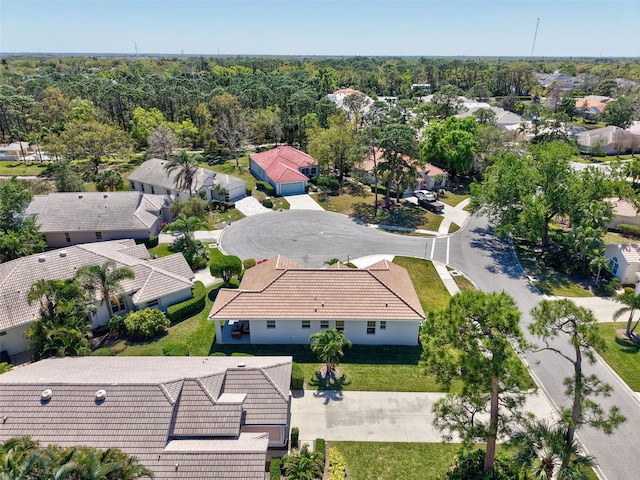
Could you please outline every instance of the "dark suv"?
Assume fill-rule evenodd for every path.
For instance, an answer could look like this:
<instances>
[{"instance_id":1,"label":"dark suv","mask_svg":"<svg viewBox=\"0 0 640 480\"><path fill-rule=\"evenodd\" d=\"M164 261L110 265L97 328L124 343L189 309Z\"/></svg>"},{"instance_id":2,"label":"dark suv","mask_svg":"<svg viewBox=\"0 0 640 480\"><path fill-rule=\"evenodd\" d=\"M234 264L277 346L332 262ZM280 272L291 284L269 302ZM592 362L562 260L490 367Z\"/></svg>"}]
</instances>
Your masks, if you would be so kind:
<instances>
[{"instance_id":1,"label":"dark suv","mask_svg":"<svg viewBox=\"0 0 640 480\"><path fill-rule=\"evenodd\" d=\"M435 213L439 213L443 211L445 206L442 202L435 200L429 200L422 198L418 198L418 204L422 207Z\"/></svg>"}]
</instances>

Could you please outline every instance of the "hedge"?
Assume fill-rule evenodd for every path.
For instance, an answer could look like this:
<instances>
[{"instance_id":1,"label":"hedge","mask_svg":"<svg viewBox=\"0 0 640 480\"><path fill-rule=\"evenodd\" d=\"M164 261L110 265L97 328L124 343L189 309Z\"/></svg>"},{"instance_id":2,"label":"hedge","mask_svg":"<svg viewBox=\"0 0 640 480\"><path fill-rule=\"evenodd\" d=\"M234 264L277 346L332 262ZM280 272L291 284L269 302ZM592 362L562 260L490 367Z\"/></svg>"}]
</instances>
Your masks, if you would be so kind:
<instances>
[{"instance_id":1,"label":"hedge","mask_svg":"<svg viewBox=\"0 0 640 480\"><path fill-rule=\"evenodd\" d=\"M270 480L280 480L281 478L281 458L279 457L275 457L271 459L271 460L269 472L270 477L269 475Z\"/></svg>"},{"instance_id":2,"label":"hedge","mask_svg":"<svg viewBox=\"0 0 640 480\"><path fill-rule=\"evenodd\" d=\"M115 316L110 319L108 324L111 331L117 334L124 334L131 338L138 339L148 339L153 337L164 331L170 326L170 322L164 313L160 310L156 308L146 308L141 310L131 312L124 316Z\"/></svg>"},{"instance_id":3,"label":"hedge","mask_svg":"<svg viewBox=\"0 0 640 480\"><path fill-rule=\"evenodd\" d=\"M618 228L622 234L628 235L636 237L640 237L640 226L633 225L627 224L620 224L619 223Z\"/></svg>"},{"instance_id":4,"label":"hedge","mask_svg":"<svg viewBox=\"0 0 640 480\"><path fill-rule=\"evenodd\" d=\"M291 430L291 446L290 444L291 449L297 449L299 446L299 428L297 427L292 427Z\"/></svg>"},{"instance_id":5,"label":"hedge","mask_svg":"<svg viewBox=\"0 0 640 480\"><path fill-rule=\"evenodd\" d=\"M263 207L267 208L272 209L274 204L273 203L272 199L269 197L265 197L262 202Z\"/></svg>"},{"instance_id":6,"label":"hedge","mask_svg":"<svg viewBox=\"0 0 640 480\"><path fill-rule=\"evenodd\" d=\"M300 390L304 388L304 370L300 365L295 362L292 363L291 380L291 389L296 390Z\"/></svg>"},{"instance_id":7,"label":"hedge","mask_svg":"<svg viewBox=\"0 0 640 480\"><path fill-rule=\"evenodd\" d=\"M268 195L275 195L275 189L272 185L267 182L263 181L259 181L257 182L256 183L256 187L260 190L264 192Z\"/></svg>"},{"instance_id":8,"label":"hedge","mask_svg":"<svg viewBox=\"0 0 640 480\"><path fill-rule=\"evenodd\" d=\"M196 281L194 285L192 298L186 300L168 307L166 315L172 323L185 318L186 318L202 310L205 306L207 290L201 281Z\"/></svg>"},{"instance_id":9,"label":"hedge","mask_svg":"<svg viewBox=\"0 0 640 480\"><path fill-rule=\"evenodd\" d=\"M326 453L326 446L325 439L321 438L316 438L315 441L315 452L322 456L323 464L325 463Z\"/></svg>"}]
</instances>

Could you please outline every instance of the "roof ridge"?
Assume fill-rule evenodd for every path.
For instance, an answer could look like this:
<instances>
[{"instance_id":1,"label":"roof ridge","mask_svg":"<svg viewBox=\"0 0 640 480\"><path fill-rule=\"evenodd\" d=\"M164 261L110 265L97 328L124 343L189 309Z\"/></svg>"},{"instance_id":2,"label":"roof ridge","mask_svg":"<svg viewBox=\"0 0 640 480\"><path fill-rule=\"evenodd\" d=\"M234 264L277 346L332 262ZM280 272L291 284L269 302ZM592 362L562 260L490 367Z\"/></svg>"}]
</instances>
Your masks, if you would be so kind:
<instances>
[{"instance_id":1,"label":"roof ridge","mask_svg":"<svg viewBox=\"0 0 640 480\"><path fill-rule=\"evenodd\" d=\"M272 386L273 386L284 401L288 401L288 398L280 388L273 380L268 373L264 371L264 367L256 367L255 369L260 371L262 374Z\"/></svg>"},{"instance_id":2,"label":"roof ridge","mask_svg":"<svg viewBox=\"0 0 640 480\"><path fill-rule=\"evenodd\" d=\"M4 284L12 275L15 271L27 257L21 257L19 258L5 263L5 264L13 262L13 267L9 273L2 279L0 281L0 288L4 286Z\"/></svg>"},{"instance_id":3,"label":"roof ridge","mask_svg":"<svg viewBox=\"0 0 640 480\"><path fill-rule=\"evenodd\" d=\"M420 312L415 308L401 296L392 289L381 279L376 275L373 271L365 269L368 273L378 281L386 290L390 292L404 304L421 317L425 318L424 312Z\"/></svg>"}]
</instances>

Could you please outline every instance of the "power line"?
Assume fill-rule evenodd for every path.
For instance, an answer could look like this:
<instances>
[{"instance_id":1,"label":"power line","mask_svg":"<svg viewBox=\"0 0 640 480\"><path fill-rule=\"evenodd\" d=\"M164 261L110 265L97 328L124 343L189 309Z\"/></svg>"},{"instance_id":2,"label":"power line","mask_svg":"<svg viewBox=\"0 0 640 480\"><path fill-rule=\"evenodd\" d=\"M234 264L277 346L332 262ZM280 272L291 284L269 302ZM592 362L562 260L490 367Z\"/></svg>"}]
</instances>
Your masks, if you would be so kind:
<instances>
[{"instance_id":1,"label":"power line","mask_svg":"<svg viewBox=\"0 0 640 480\"><path fill-rule=\"evenodd\" d=\"M539 23L540 18L537 19L537 21L534 36L532 48L531 53L531 57L533 57L534 50L537 36L538 29Z\"/></svg>"}]
</instances>

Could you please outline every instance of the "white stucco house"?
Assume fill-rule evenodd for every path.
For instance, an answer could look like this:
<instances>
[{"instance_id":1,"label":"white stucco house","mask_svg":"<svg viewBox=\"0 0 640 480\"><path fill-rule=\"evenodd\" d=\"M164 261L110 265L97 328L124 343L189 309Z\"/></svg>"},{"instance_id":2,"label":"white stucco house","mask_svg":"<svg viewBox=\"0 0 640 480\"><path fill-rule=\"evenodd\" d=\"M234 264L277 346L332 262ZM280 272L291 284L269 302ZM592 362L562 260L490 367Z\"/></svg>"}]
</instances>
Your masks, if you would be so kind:
<instances>
[{"instance_id":1,"label":"white stucco house","mask_svg":"<svg viewBox=\"0 0 640 480\"><path fill-rule=\"evenodd\" d=\"M618 229L619 225L622 224L640 226L640 215L638 215L638 211L635 205L630 201L617 198L606 199L613 205L613 211L614 217L607 227L610 229Z\"/></svg>"},{"instance_id":2,"label":"white stucco house","mask_svg":"<svg viewBox=\"0 0 640 480\"><path fill-rule=\"evenodd\" d=\"M327 328L342 331L353 344L370 345L417 345L420 325L426 317L407 271L403 268L385 260L363 269L350 269L339 263L327 268L308 268L283 257L278 256L247 270L238 289L221 289L208 317L216 323L216 341L224 343L247 342L254 344L309 344L309 335Z\"/></svg>"},{"instance_id":3,"label":"white stucco house","mask_svg":"<svg viewBox=\"0 0 640 480\"><path fill-rule=\"evenodd\" d=\"M123 297L105 302L100 298L96 299L97 310L90 319L93 329L107 324L109 317L108 308L115 314L122 314L128 311L154 307L164 310L170 305L191 298L194 275L181 253L151 260L145 246L131 239L125 240L84 244L28 256L0 264L0 349L12 357L25 351L29 343L24 336L30 324L39 314L38 302L28 303L27 296L30 288L37 280L64 280L73 278L80 267L91 265L101 265L110 260L114 260L118 268L125 267L133 271L136 278L124 280L121 285L125 293Z\"/></svg>"},{"instance_id":4,"label":"white stucco house","mask_svg":"<svg viewBox=\"0 0 640 480\"><path fill-rule=\"evenodd\" d=\"M74 192L72 193L52 193L45 195L36 195L25 211L26 215L33 216L45 236L48 247L53 248L65 247L78 244L131 238L145 240L157 235L161 231L163 222L168 222L173 218L169 208L171 200L167 195L158 195L135 192Z\"/></svg>"},{"instance_id":5,"label":"white stucco house","mask_svg":"<svg viewBox=\"0 0 640 480\"><path fill-rule=\"evenodd\" d=\"M167 161L160 159L149 159L136 168L128 177L131 190L154 194L167 195L180 200L186 200L192 195L187 191L179 191L176 179L179 172L175 170L168 174L165 168ZM246 197L246 182L242 179L226 174L218 173L201 167L197 169L192 187L193 193L204 191L206 201L214 200L232 202Z\"/></svg>"},{"instance_id":6,"label":"white stucco house","mask_svg":"<svg viewBox=\"0 0 640 480\"><path fill-rule=\"evenodd\" d=\"M637 275L640 271L640 244L622 244L618 245L607 245L605 251L605 256L609 261L610 272L624 285L628 285L635 284L637 280Z\"/></svg>"},{"instance_id":7,"label":"white stucco house","mask_svg":"<svg viewBox=\"0 0 640 480\"><path fill-rule=\"evenodd\" d=\"M317 160L305 153L290 146L285 145L262 152L250 155L250 172L259 180L267 182L273 186L277 195L293 195L305 193L309 177L319 176L319 166Z\"/></svg>"}]
</instances>

